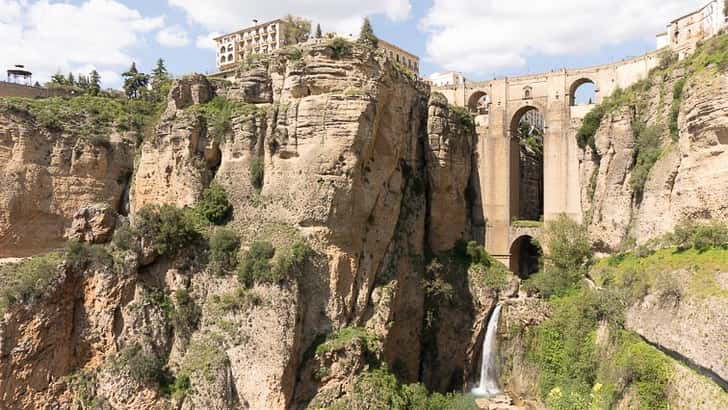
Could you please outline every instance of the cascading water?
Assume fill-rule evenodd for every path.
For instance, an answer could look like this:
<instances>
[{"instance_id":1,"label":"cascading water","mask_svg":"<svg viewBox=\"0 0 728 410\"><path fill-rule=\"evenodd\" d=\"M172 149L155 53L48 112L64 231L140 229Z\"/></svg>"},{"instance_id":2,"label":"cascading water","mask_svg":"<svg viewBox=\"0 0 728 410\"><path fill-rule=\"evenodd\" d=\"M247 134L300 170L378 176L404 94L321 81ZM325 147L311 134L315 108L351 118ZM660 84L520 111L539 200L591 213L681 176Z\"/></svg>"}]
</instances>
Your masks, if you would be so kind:
<instances>
[{"instance_id":1,"label":"cascading water","mask_svg":"<svg viewBox=\"0 0 728 410\"><path fill-rule=\"evenodd\" d=\"M480 382L478 386L472 390L472 393L479 396L492 396L501 392L497 385L495 370L495 351L496 337L501 307L499 303L494 310L488 323L486 333L483 344L481 371Z\"/></svg>"}]
</instances>

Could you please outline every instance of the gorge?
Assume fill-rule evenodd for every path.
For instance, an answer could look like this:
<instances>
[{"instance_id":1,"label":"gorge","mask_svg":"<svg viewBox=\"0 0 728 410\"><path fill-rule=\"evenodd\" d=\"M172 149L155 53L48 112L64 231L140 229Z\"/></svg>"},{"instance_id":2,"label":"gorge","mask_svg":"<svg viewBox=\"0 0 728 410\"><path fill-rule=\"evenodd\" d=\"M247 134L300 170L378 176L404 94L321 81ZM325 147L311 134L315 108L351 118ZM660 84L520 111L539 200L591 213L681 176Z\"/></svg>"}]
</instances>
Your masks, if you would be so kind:
<instances>
[{"instance_id":1,"label":"gorge","mask_svg":"<svg viewBox=\"0 0 728 410\"><path fill-rule=\"evenodd\" d=\"M508 237L501 255L490 248L491 207L511 207L486 197L492 180L510 186L480 148L505 143L482 131L480 119L370 48L341 39L308 42L241 65L233 82L196 74L176 79L160 102L123 101L111 96L0 100L0 376L0 409L113 409L489 408L470 393L471 388L503 390L510 398L504 408L653 408L715 409L728 407L728 248L728 98L728 36L722 34L704 43L683 61L663 53L643 80L603 96L589 114L564 124L577 198L540 221L513 221L499 212L496 234ZM552 130L542 136L544 163L550 158ZM546 210L555 203L544 188Z\"/></svg>"}]
</instances>

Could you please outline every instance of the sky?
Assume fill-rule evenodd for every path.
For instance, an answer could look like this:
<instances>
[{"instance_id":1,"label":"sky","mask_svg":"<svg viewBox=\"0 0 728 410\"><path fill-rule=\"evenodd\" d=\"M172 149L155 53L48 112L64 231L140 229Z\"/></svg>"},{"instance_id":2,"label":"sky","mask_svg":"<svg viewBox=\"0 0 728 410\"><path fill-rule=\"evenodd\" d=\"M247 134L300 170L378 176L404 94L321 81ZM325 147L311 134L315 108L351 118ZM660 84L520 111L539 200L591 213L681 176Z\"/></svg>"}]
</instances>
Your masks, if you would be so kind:
<instances>
[{"instance_id":1,"label":"sky","mask_svg":"<svg viewBox=\"0 0 728 410\"><path fill-rule=\"evenodd\" d=\"M655 34L663 30L669 21L701 6L709 0L326 0L0 0L0 69L23 63L34 75L34 81L45 82L56 72L89 73L93 68L100 72L104 86L118 88L121 83L121 75L134 60L141 71L150 72L158 58L163 58L174 75L215 72L214 36L246 27L255 19L264 21L292 14L301 16L321 25L324 32L357 33L363 16L370 16L376 35L422 57L420 74L429 75L435 72L460 71L470 80L480 80L600 64L642 54L655 48Z\"/></svg>"}]
</instances>

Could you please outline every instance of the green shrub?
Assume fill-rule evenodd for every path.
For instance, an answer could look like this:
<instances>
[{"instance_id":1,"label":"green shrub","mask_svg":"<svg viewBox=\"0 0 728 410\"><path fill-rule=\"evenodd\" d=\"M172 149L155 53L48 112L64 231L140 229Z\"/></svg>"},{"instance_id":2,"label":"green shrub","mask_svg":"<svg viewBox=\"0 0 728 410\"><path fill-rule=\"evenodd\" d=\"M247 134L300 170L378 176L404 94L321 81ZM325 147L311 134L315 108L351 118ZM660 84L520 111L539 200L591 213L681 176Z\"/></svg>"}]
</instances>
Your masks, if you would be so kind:
<instances>
[{"instance_id":1,"label":"green shrub","mask_svg":"<svg viewBox=\"0 0 728 410\"><path fill-rule=\"evenodd\" d=\"M255 157L251 159L249 166L250 181L254 188L259 191L262 189L264 181L264 163L263 158Z\"/></svg>"},{"instance_id":2,"label":"green shrub","mask_svg":"<svg viewBox=\"0 0 728 410\"><path fill-rule=\"evenodd\" d=\"M635 137L634 160L634 165L631 171L631 175L629 183L634 193L635 199L639 204L642 200L644 191L644 187L648 179L650 171L659 158L662 152L661 147L661 142L662 128L654 126L648 126L644 124L639 124L634 128Z\"/></svg>"},{"instance_id":3,"label":"green shrub","mask_svg":"<svg viewBox=\"0 0 728 410\"><path fill-rule=\"evenodd\" d=\"M466 130L472 132L475 128L475 120L473 116L467 108L462 107L453 105L449 105L449 109L454 113L460 126Z\"/></svg>"},{"instance_id":4,"label":"green shrub","mask_svg":"<svg viewBox=\"0 0 728 410\"><path fill-rule=\"evenodd\" d=\"M214 232L209 240L210 254L210 266L213 271L219 274L223 274L236 268L238 263L237 257L240 246L240 241L236 233L227 229L219 229Z\"/></svg>"},{"instance_id":5,"label":"green shrub","mask_svg":"<svg viewBox=\"0 0 728 410\"><path fill-rule=\"evenodd\" d=\"M186 290L177 290L174 294L174 300L173 325L176 332L180 335L186 338L190 337L192 333L198 326L201 318L201 309L190 296L189 292Z\"/></svg>"},{"instance_id":6,"label":"green shrub","mask_svg":"<svg viewBox=\"0 0 728 410\"><path fill-rule=\"evenodd\" d=\"M52 253L42 256L38 256L24 260L16 264L0 265L0 318L8 307L17 303L27 303L38 298L47 290L59 273L59 267L63 259L61 255L57 253Z\"/></svg>"},{"instance_id":7,"label":"green shrub","mask_svg":"<svg viewBox=\"0 0 728 410\"><path fill-rule=\"evenodd\" d=\"M238 271L238 280L245 288L250 288L257 283L269 283L278 282L281 278L277 278L273 277L272 270L271 261L275 253L275 249L270 242L257 241L253 243L248 251L244 252L241 258Z\"/></svg>"},{"instance_id":8,"label":"green shrub","mask_svg":"<svg viewBox=\"0 0 728 410\"><path fill-rule=\"evenodd\" d=\"M673 141L677 141L679 138L679 128L678 121L680 109L682 102L683 93L686 82L686 78L683 78L676 81L673 87L673 98L670 112L669 121L669 128Z\"/></svg>"},{"instance_id":9,"label":"green shrub","mask_svg":"<svg viewBox=\"0 0 728 410\"><path fill-rule=\"evenodd\" d=\"M330 409L374 410L379 409L402 410L418 409L425 410L478 410L474 396L458 393L450 393L446 395L438 393L429 394L426 388L420 384L401 385L392 373L385 369L374 369L358 376L354 385L353 392L348 396L336 402Z\"/></svg>"},{"instance_id":10,"label":"green shrub","mask_svg":"<svg viewBox=\"0 0 728 410\"><path fill-rule=\"evenodd\" d=\"M64 251L65 261L68 266L77 271L82 271L90 267L113 267L114 263L113 257L102 245L92 245L84 242L72 241L67 242Z\"/></svg>"},{"instance_id":11,"label":"green shrub","mask_svg":"<svg viewBox=\"0 0 728 410\"><path fill-rule=\"evenodd\" d=\"M158 255L173 255L201 238L196 228L194 218L189 211L182 210L171 205L154 206L148 205L141 209L136 216L134 228L138 235L144 240L151 240L155 250Z\"/></svg>"},{"instance_id":12,"label":"green shrub","mask_svg":"<svg viewBox=\"0 0 728 410\"><path fill-rule=\"evenodd\" d=\"M313 253L312 249L303 241L298 241L292 245L290 249L277 250L268 242L259 242L252 243L250 250L243 253L239 266L238 273L238 278L240 283L247 288L249 288L256 284L279 284L286 280L301 270L305 262Z\"/></svg>"},{"instance_id":13,"label":"green shrub","mask_svg":"<svg viewBox=\"0 0 728 410\"><path fill-rule=\"evenodd\" d=\"M675 227L674 232L665 239L667 243L677 247L680 250L685 250L693 248L701 252L714 248L728 249L728 226L719 221L713 221L706 223L697 222L693 220L684 220Z\"/></svg>"},{"instance_id":14,"label":"green shrub","mask_svg":"<svg viewBox=\"0 0 728 410\"><path fill-rule=\"evenodd\" d=\"M376 337L368 333L365 329L356 327L345 327L329 335L326 341L316 347L316 354L321 355L329 352L343 349L350 345L355 340L360 340L364 342L370 352L375 352L379 350L378 342Z\"/></svg>"},{"instance_id":15,"label":"green shrub","mask_svg":"<svg viewBox=\"0 0 728 410\"><path fill-rule=\"evenodd\" d=\"M600 125L602 120L606 113L605 107L602 105L596 105L584 118L582 124L577 133L577 141L578 145L581 149L585 149L587 146L591 147L594 152L596 152L595 135Z\"/></svg>"},{"instance_id":16,"label":"green shrub","mask_svg":"<svg viewBox=\"0 0 728 410\"><path fill-rule=\"evenodd\" d=\"M114 361L114 367L118 369L127 371L132 380L140 384L144 385L159 381L163 376L163 369L164 363L156 354L147 351L139 344L133 344L122 349L117 355Z\"/></svg>"},{"instance_id":17,"label":"green shrub","mask_svg":"<svg viewBox=\"0 0 728 410\"><path fill-rule=\"evenodd\" d=\"M670 375L670 364L664 355L634 335L622 330L619 334L619 349L616 359L616 365L624 383L636 385L641 409L659 410L668 408L667 393L667 388Z\"/></svg>"},{"instance_id":18,"label":"green shrub","mask_svg":"<svg viewBox=\"0 0 728 410\"><path fill-rule=\"evenodd\" d=\"M351 55L352 48L352 44L348 41L340 37L336 37L327 44L327 48L332 52L333 58L337 59Z\"/></svg>"},{"instance_id":19,"label":"green shrub","mask_svg":"<svg viewBox=\"0 0 728 410\"><path fill-rule=\"evenodd\" d=\"M127 251L131 250L134 245L135 239L134 233L129 225L125 224L115 230L112 239L112 244L118 249L123 251Z\"/></svg>"},{"instance_id":20,"label":"green shrub","mask_svg":"<svg viewBox=\"0 0 728 410\"><path fill-rule=\"evenodd\" d=\"M585 276L593 255L590 242L586 228L570 219L565 215L560 215L556 220L547 222L544 227L543 233L548 251L544 258L544 265L543 269L530 277L526 283L526 288L538 290L544 297L558 296L563 295L576 288Z\"/></svg>"},{"instance_id":21,"label":"green shrub","mask_svg":"<svg viewBox=\"0 0 728 410\"><path fill-rule=\"evenodd\" d=\"M285 250L278 253L273 269L275 277L287 277L291 275L300 273L307 259L313 254L313 250L311 248L306 242L299 240L294 243L289 250Z\"/></svg>"},{"instance_id":22,"label":"green shrub","mask_svg":"<svg viewBox=\"0 0 728 410\"><path fill-rule=\"evenodd\" d=\"M223 336L217 333L210 333L197 338L193 338L181 365L180 374L193 375L197 375L209 382L213 381L220 375L220 371L224 369L230 364L225 349L225 341Z\"/></svg>"},{"instance_id":23,"label":"green shrub","mask_svg":"<svg viewBox=\"0 0 728 410\"><path fill-rule=\"evenodd\" d=\"M553 315L537 327L534 340L530 344L529 359L535 363L540 370L539 385L542 397L547 397L552 390L557 387L567 391L573 391L582 396L587 396L596 382L598 363L594 341L596 328L599 322L606 320L619 325L622 321L622 305L620 300L611 294L585 289L565 296L552 299Z\"/></svg>"},{"instance_id":24,"label":"green shrub","mask_svg":"<svg viewBox=\"0 0 728 410\"><path fill-rule=\"evenodd\" d=\"M227 193L223 187L214 182L211 186L203 191L201 200L196 204L196 208L201 215L212 224L221 225L225 223L231 216L233 208L227 197Z\"/></svg>"},{"instance_id":25,"label":"green shrub","mask_svg":"<svg viewBox=\"0 0 728 410\"><path fill-rule=\"evenodd\" d=\"M191 381L189 376L185 373L181 373L176 376L174 376L165 372L162 377L159 383L160 391L165 397L170 397L174 400L180 400L186 397L191 392Z\"/></svg>"}]
</instances>

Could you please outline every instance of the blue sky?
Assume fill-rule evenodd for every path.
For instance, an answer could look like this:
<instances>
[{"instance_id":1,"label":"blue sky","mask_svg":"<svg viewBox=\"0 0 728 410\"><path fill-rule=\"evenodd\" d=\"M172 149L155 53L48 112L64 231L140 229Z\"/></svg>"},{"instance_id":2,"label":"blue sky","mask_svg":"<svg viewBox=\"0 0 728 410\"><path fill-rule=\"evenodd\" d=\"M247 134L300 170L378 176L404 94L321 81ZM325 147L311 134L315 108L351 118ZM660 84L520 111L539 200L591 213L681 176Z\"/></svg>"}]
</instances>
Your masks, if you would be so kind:
<instances>
[{"instance_id":1,"label":"blue sky","mask_svg":"<svg viewBox=\"0 0 728 410\"><path fill-rule=\"evenodd\" d=\"M655 46L654 36L671 19L698 7L709 0L508 0L369 0L365 2L345 0L112 0L0 0L0 35L7 40L0 61L3 66L23 63L36 73L36 79L43 82L55 71L86 72L94 67L101 72L106 86L119 86L119 74L134 60L142 70L149 71L158 57L165 59L171 73L214 72L214 49L203 40L212 34L235 30L247 26L254 17L266 21L292 12L322 23L324 31L357 32L362 15L369 15L377 35L422 57L421 70L423 75L453 70L463 72L469 80L477 80L606 63L653 50Z\"/></svg>"}]
</instances>

